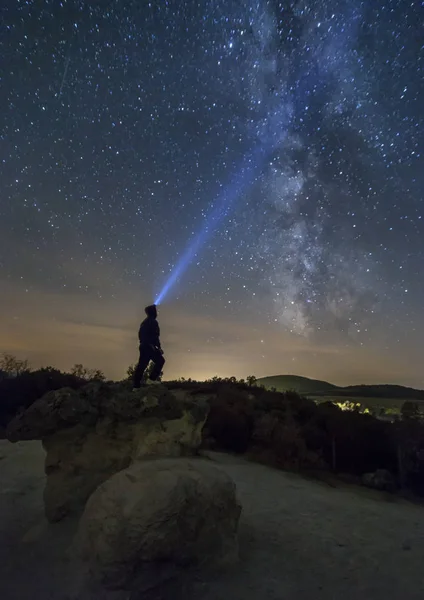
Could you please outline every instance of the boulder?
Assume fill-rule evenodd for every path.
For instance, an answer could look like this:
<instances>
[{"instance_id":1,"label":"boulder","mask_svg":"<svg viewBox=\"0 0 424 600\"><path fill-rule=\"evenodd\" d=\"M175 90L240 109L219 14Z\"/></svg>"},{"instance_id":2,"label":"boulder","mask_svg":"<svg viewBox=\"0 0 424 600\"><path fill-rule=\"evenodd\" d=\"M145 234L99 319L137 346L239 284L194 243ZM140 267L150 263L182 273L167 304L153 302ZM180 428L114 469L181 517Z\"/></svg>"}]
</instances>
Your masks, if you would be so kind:
<instances>
[{"instance_id":1,"label":"boulder","mask_svg":"<svg viewBox=\"0 0 424 600\"><path fill-rule=\"evenodd\" d=\"M388 470L384 469L377 469L376 471L371 473L367 473L362 476L362 483L367 487L382 491L387 491L391 492L394 491L396 486L395 481L392 475Z\"/></svg>"},{"instance_id":2,"label":"boulder","mask_svg":"<svg viewBox=\"0 0 424 600\"><path fill-rule=\"evenodd\" d=\"M208 567L230 563L238 558L237 529L241 508L237 502L235 485L228 475L205 459L179 459L139 461L116 474L99 486L89 499L80 521L73 547L74 557L77 561L77 570L81 578L79 585L99 586L109 589L127 589L135 584L138 592L155 587L188 566L207 563Z\"/></svg>"},{"instance_id":3,"label":"boulder","mask_svg":"<svg viewBox=\"0 0 424 600\"><path fill-rule=\"evenodd\" d=\"M7 438L11 441L41 439L46 452L45 470L47 477L44 498L46 515L49 521L57 521L69 514L82 511L88 498L98 485L117 472L127 467L135 460L146 457L194 455L201 443L201 433L209 408L207 396L180 390L173 392L163 385L132 391L128 384L92 383L79 390L64 389L48 393L11 421L6 430Z\"/></svg>"}]
</instances>

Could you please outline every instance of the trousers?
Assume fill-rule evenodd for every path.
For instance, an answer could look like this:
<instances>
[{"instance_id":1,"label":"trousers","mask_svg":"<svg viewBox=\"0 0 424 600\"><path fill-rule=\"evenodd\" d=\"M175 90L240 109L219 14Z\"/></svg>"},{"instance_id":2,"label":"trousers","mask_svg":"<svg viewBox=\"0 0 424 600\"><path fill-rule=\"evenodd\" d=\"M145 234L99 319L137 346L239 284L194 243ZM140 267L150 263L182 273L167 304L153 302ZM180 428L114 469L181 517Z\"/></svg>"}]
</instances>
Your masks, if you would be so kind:
<instances>
[{"instance_id":1,"label":"trousers","mask_svg":"<svg viewBox=\"0 0 424 600\"><path fill-rule=\"evenodd\" d=\"M146 345L140 345L139 350L139 360L134 373L133 383L136 388L140 387L144 372L151 360L154 364L154 365L150 375L150 380L157 380L161 373L165 362L165 360L160 350L152 346Z\"/></svg>"}]
</instances>

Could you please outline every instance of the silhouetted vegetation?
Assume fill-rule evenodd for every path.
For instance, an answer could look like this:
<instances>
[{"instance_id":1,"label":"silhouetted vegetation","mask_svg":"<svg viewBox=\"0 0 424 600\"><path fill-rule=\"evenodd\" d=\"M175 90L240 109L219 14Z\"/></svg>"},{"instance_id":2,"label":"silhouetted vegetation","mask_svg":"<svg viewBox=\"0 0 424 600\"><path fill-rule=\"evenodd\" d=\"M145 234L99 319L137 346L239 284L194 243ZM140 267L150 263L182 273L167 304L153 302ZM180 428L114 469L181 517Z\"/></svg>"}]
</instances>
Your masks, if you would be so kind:
<instances>
[{"instance_id":1,"label":"silhouetted vegetation","mask_svg":"<svg viewBox=\"0 0 424 600\"><path fill-rule=\"evenodd\" d=\"M8 377L14 377L30 371L29 363L27 359L22 360L10 354L6 353L0 357L0 369L3 374L3 378Z\"/></svg>"},{"instance_id":2,"label":"silhouetted vegetation","mask_svg":"<svg viewBox=\"0 0 424 600\"><path fill-rule=\"evenodd\" d=\"M417 402L409 401L405 401L402 406L401 410L402 420L416 420L421 417L419 404Z\"/></svg>"},{"instance_id":3,"label":"silhouetted vegetation","mask_svg":"<svg viewBox=\"0 0 424 600\"><path fill-rule=\"evenodd\" d=\"M48 392L65 387L76 389L93 380L104 380L105 376L100 370L88 369L80 365L75 365L69 373L64 373L57 369L51 367L47 367L32 371L27 360L21 360L7 353L0 358L0 426L5 427L9 421L15 414L31 405L36 400Z\"/></svg>"},{"instance_id":4,"label":"silhouetted vegetation","mask_svg":"<svg viewBox=\"0 0 424 600\"><path fill-rule=\"evenodd\" d=\"M210 401L211 410L204 430L205 445L212 448L250 455L254 459L286 469L294 469L306 471L331 471L337 474L354 476L359 479L363 474L385 469L391 473L399 488L408 488L417 494L424 495L424 425L413 410L407 410L408 416L405 421L393 423L381 420L368 413L361 412L356 405L340 407L331 402L318 404L293 392L280 393L253 387L215 382L217 397Z\"/></svg>"},{"instance_id":5,"label":"silhouetted vegetation","mask_svg":"<svg viewBox=\"0 0 424 600\"><path fill-rule=\"evenodd\" d=\"M84 365L77 363L71 369L70 374L74 376L78 379L81 379L85 381L104 381L105 377L104 373L98 369L87 369Z\"/></svg>"}]
</instances>

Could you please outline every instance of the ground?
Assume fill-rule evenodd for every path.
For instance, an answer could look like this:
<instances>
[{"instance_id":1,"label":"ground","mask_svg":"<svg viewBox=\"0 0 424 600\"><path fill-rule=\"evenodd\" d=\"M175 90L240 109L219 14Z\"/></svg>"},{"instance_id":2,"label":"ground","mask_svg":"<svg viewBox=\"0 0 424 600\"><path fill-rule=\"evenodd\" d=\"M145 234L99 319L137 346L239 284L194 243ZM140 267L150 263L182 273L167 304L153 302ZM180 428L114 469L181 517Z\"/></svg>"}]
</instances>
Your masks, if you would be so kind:
<instances>
[{"instance_id":1,"label":"ground","mask_svg":"<svg viewBox=\"0 0 424 600\"><path fill-rule=\"evenodd\" d=\"M198 575L183 592L185 600L215 600L220 597L235 600L317 600L356 600L360 598L367 600L422 600L424 593L424 508L376 493L345 486L337 488L226 455L212 453L207 456L227 471L236 483L243 510L240 526L240 562L224 572ZM71 521L49 526L43 518L42 493L44 482L43 466L44 454L39 442L12 444L0 440L0 540L0 576L2 600L64 599L68 598L66 550L75 525Z\"/></svg>"}]
</instances>

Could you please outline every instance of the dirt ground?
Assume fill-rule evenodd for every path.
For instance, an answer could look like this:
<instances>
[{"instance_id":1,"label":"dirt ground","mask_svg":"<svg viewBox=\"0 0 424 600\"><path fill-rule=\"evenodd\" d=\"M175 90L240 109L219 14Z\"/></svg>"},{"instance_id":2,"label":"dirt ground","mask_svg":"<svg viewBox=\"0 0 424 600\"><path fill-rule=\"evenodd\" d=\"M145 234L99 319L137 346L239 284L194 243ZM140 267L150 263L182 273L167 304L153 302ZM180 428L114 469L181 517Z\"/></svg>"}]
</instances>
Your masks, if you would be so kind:
<instances>
[{"instance_id":1,"label":"dirt ground","mask_svg":"<svg viewBox=\"0 0 424 600\"><path fill-rule=\"evenodd\" d=\"M240 562L226 571L194 577L184 591L185 600L216 600L221 597L236 600L384 600L421 600L424 596L424 508L393 498L389 501L382 495L344 486L336 488L229 456L211 453L207 456L221 466L235 480L243 510L240 526ZM69 520L56 525L48 525L43 516L42 493L44 482L43 466L44 454L39 441L13 444L0 440L0 597L4 600L64 600L69 597L69 572L66 552L76 524Z\"/></svg>"}]
</instances>

